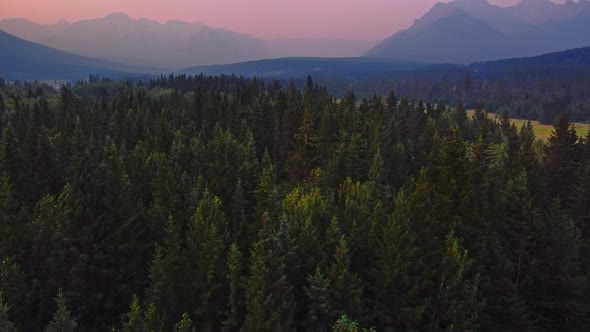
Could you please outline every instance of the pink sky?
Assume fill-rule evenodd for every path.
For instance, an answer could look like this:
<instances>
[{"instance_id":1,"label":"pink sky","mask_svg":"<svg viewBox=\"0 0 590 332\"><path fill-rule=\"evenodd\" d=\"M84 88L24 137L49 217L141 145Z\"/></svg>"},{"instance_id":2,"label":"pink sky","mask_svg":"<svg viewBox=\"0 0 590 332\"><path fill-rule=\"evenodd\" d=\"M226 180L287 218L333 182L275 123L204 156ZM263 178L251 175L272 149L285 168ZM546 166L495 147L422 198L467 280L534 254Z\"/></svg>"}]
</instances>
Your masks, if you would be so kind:
<instances>
[{"instance_id":1,"label":"pink sky","mask_svg":"<svg viewBox=\"0 0 590 332\"><path fill-rule=\"evenodd\" d=\"M179 20L191 22L201 22L213 27L220 27L245 33L264 38L323 38L377 40L387 37L396 31L408 27L416 18L422 16L437 0L0 0L0 19L9 18L25 18L38 23L54 23L62 18L70 22L82 19L102 17L113 12L124 12L135 18L145 17L162 22L170 20ZM493 3L505 6L515 4L520 0L490 0Z\"/></svg>"}]
</instances>

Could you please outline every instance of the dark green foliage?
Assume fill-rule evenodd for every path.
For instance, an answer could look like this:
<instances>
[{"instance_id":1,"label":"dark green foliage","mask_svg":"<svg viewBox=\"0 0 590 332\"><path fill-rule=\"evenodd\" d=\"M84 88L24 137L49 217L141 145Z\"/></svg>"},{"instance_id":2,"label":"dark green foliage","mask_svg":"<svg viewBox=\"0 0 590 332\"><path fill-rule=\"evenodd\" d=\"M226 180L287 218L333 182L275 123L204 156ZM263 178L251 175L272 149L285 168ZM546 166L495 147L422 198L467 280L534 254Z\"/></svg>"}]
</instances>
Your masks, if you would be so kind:
<instances>
[{"instance_id":1,"label":"dark green foliage","mask_svg":"<svg viewBox=\"0 0 590 332\"><path fill-rule=\"evenodd\" d=\"M586 315L588 308L584 300L584 294L587 290L588 280L581 272L580 241L579 230L569 217L560 209L557 202L550 206L544 219L542 234L534 254L537 258L535 263L537 272L533 274L531 282L535 287L531 291L523 294L531 309L531 315L536 324L540 329L570 331L584 329L588 323ZM540 288L543 292L537 292Z\"/></svg>"},{"instance_id":2,"label":"dark green foliage","mask_svg":"<svg viewBox=\"0 0 590 332\"><path fill-rule=\"evenodd\" d=\"M8 315L7 315L9 308L9 306L5 303L4 302L0 292L0 331L3 332L16 332L17 330L15 324L8 319Z\"/></svg>"},{"instance_id":3,"label":"dark green foliage","mask_svg":"<svg viewBox=\"0 0 590 332\"><path fill-rule=\"evenodd\" d=\"M545 152L545 157L546 173L548 177L547 183L547 187L552 198L559 198L562 203L568 204L570 194L576 178L579 166L580 155L578 145L578 137L575 130L574 125L570 123L567 113L562 113L556 120L554 126L554 131L548 141L548 145Z\"/></svg>"},{"instance_id":4,"label":"dark green foliage","mask_svg":"<svg viewBox=\"0 0 590 332\"><path fill-rule=\"evenodd\" d=\"M75 320L71 316L70 310L68 309L64 293L60 291L55 299L57 307L56 311L51 322L46 326L45 331L48 332L72 332L76 330L77 324Z\"/></svg>"},{"instance_id":5,"label":"dark green foliage","mask_svg":"<svg viewBox=\"0 0 590 332\"><path fill-rule=\"evenodd\" d=\"M124 322L123 321L123 325L122 332L147 332L149 331L144 320L143 311L142 307L137 296L134 296L131 304L129 313L126 314L126 318Z\"/></svg>"},{"instance_id":6,"label":"dark green foliage","mask_svg":"<svg viewBox=\"0 0 590 332\"><path fill-rule=\"evenodd\" d=\"M227 244L227 221L221 207L221 201L207 191L201 201L193 218L189 243L190 259L193 271L191 280L195 310L195 314L201 327L206 330L218 330L221 324L226 305L225 299L226 295L224 285L227 274L226 270L227 266L225 261Z\"/></svg>"},{"instance_id":7,"label":"dark green foliage","mask_svg":"<svg viewBox=\"0 0 590 332\"><path fill-rule=\"evenodd\" d=\"M345 315L343 315L335 322L332 331L337 332L375 332L375 329L373 328L368 329L364 328L360 329L359 325L356 321L352 320Z\"/></svg>"},{"instance_id":8,"label":"dark green foliage","mask_svg":"<svg viewBox=\"0 0 590 332\"><path fill-rule=\"evenodd\" d=\"M319 266L314 273L308 277L308 286L305 287L305 292L308 303L308 310L304 324L307 330L312 331L327 331L332 321L332 308L330 298L330 281L321 272Z\"/></svg>"},{"instance_id":9,"label":"dark green foliage","mask_svg":"<svg viewBox=\"0 0 590 332\"><path fill-rule=\"evenodd\" d=\"M242 254L237 245L233 243L230 248L228 255L228 269L229 297L226 314L226 319L223 323L223 330L228 331L233 331L237 330L242 326L244 319L244 289L243 285L245 280L244 279L243 259Z\"/></svg>"},{"instance_id":10,"label":"dark green foliage","mask_svg":"<svg viewBox=\"0 0 590 332\"><path fill-rule=\"evenodd\" d=\"M412 330L418 325L425 311L428 300L428 294L427 289L432 286L430 271L425 266L424 256L420 249L420 243L416 233L412 228L407 199L401 193L396 200L396 210L384 227L376 249L377 257L373 278L373 286L375 287L376 301L374 309L381 327L385 330Z\"/></svg>"},{"instance_id":11,"label":"dark green foliage","mask_svg":"<svg viewBox=\"0 0 590 332\"><path fill-rule=\"evenodd\" d=\"M366 319L364 309L362 296L363 288L361 280L355 273L350 270L350 258L348 245L346 240L343 235L341 238L334 255L332 264L329 269L327 275L331 281L330 294L334 317L347 314L357 320L362 320Z\"/></svg>"},{"instance_id":12,"label":"dark green foliage","mask_svg":"<svg viewBox=\"0 0 590 332\"><path fill-rule=\"evenodd\" d=\"M182 315L182 318L179 322L174 325L174 331L177 332L194 332L195 328L187 312Z\"/></svg>"},{"instance_id":13,"label":"dark green foliage","mask_svg":"<svg viewBox=\"0 0 590 332\"><path fill-rule=\"evenodd\" d=\"M254 331L293 331L293 320L294 306L292 288L286 274L288 248L284 248L278 237L280 225L275 224L264 215L262 228L259 233L259 239L254 248L250 264L250 275L246 284L246 313L244 329Z\"/></svg>"},{"instance_id":14,"label":"dark green foliage","mask_svg":"<svg viewBox=\"0 0 590 332\"><path fill-rule=\"evenodd\" d=\"M480 108L471 115L474 95L504 97L495 104L508 103L506 92L515 89L492 80L485 85L475 76L461 74L424 93L425 102L397 96L360 98L351 91L338 100L310 78L301 91L295 83L284 90L278 82L268 85L259 80L233 77L168 76L136 84L93 79L91 83L75 83L58 91L42 83L14 82L0 88L0 291L8 305L0 302L0 323L7 331L71 330L88 331L286 331L363 331L359 326L375 326L381 331L471 331L588 330L590 287L589 137L579 139L565 114L556 121L555 132L547 144L536 140L531 123L518 128L510 123L508 113L538 114L543 104L508 110L498 122ZM465 107L447 108L448 98L432 105L432 97L447 93L465 101ZM428 88L417 82L395 84L397 94ZM570 114L583 114L567 102Z\"/></svg>"}]
</instances>

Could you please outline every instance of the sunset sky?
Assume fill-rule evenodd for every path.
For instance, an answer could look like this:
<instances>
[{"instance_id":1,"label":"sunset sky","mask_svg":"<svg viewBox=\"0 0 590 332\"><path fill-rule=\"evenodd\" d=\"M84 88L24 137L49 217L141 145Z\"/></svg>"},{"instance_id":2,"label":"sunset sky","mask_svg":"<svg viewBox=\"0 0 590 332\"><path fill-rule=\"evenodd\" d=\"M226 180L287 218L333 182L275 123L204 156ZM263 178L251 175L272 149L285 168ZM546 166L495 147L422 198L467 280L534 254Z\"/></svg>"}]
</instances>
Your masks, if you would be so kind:
<instances>
[{"instance_id":1,"label":"sunset sky","mask_svg":"<svg viewBox=\"0 0 590 332\"><path fill-rule=\"evenodd\" d=\"M159 21L178 20L193 22L201 22L213 27L220 27L245 33L264 38L322 38L378 40L388 36L394 32L407 27L436 3L436 0L0 0L0 19L9 18L26 18L34 22L48 24L63 19L71 22L83 19L102 17L113 12L124 12L135 18L145 17ZM519 0L491 0L492 3L505 6L515 4Z\"/></svg>"}]
</instances>

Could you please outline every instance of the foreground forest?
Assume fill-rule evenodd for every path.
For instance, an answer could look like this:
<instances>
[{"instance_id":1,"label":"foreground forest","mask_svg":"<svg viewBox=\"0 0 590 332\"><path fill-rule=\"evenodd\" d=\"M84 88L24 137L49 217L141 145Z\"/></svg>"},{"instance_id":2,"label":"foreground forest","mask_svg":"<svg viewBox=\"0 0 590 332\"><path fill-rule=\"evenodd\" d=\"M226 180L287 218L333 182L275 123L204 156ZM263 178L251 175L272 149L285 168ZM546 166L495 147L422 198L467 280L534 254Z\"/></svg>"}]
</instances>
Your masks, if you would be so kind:
<instances>
[{"instance_id":1,"label":"foreground forest","mask_svg":"<svg viewBox=\"0 0 590 332\"><path fill-rule=\"evenodd\" d=\"M546 145L535 139L531 124L516 129L506 116L498 122L479 110L470 118L461 106L451 109L432 99L429 104L390 95L359 100L352 94L337 100L309 79L303 90L234 77L169 77L138 84L93 80L55 90L42 84L0 84L0 331L324 331L374 327L378 331L582 331L590 329L590 137L577 137L565 113L556 118L554 133Z\"/></svg>"}]
</instances>

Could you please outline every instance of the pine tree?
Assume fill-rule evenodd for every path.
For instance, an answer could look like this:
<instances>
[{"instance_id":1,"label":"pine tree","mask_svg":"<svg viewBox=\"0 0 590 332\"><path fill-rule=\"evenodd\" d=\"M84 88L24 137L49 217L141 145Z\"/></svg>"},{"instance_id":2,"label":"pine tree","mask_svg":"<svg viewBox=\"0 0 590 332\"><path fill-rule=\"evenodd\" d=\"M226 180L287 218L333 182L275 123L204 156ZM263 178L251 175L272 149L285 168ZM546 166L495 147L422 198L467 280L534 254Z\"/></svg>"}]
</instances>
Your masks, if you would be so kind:
<instances>
[{"instance_id":1,"label":"pine tree","mask_svg":"<svg viewBox=\"0 0 590 332\"><path fill-rule=\"evenodd\" d=\"M123 322L122 332L149 332L149 331L144 320L144 315L143 310L140 304L138 296L134 296L130 308L130 312L126 316L126 321Z\"/></svg>"},{"instance_id":2,"label":"pine tree","mask_svg":"<svg viewBox=\"0 0 590 332\"><path fill-rule=\"evenodd\" d=\"M362 296L363 290L363 286L359 277L349 269L351 264L349 252L348 244L344 236L342 236L335 253L333 262L328 271L327 275L332 284L330 295L334 318L343 315L348 315L354 319L361 320L365 318L365 313Z\"/></svg>"},{"instance_id":3,"label":"pine tree","mask_svg":"<svg viewBox=\"0 0 590 332\"><path fill-rule=\"evenodd\" d=\"M536 150L535 144L536 140L532 123L529 121L521 127L520 134L521 147L520 156L520 161L521 167L527 172L527 180L531 193L537 202L541 202L545 200L546 182L541 165L541 158Z\"/></svg>"},{"instance_id":4,"label":"pine tree","mask_svg":"<svg viewBox=\"0 0 590 332\"><path fill-rule=\"evenodd\" d=\"M377 331L373 328L365 329L367 328L359 328L359 324L345 315L342 315L334 324L332 331L337 332L375 332Z\"/></svg>"},{"instance_id":5,"label":"pine tree","mask_svg":"<svg viewBox=\"0 0 590 332\"><path fill-rule=\"evenodd\" d=\"M0 294L0 332L16 332L17 330L15 324L8 319L8 315L7 315L9 308L9 307L3 300L1 292Z\"/></svg>"},{"instance_id":6,"label":"pine tree","mask_svg":"<svg viewBox=\"0 0 590 332\"><path fill-rule=\"evenodd\" d=\"M467 251L461 247L452 231L447 235L445 252L441 262L442 269L437 276L437 288L433 300L432 308L429 314L431 315L430 326L430 330L444 330L475 331L479 330L477 325L480 306L478 295L479 276L477 275L470 280L467 275L472 261L468 258Z\"/></svg>"},{"instance_id":7,"label":"pine tree","mask_svg":"<svg viewBox=\"0 0 590 332\"><path fill-rule=\"evenodd\" d=\"M308 277L308 286L305 287L305 293L307 298L308 306L306 317L306 320L303 324L308 331L326 331L329 329L330 325L333 320L331 303L330 302L330 282L321 272L319 265L314 273Z\"/></svg>"},{"instance_id":8,"label":"pine tree","mask_svg":"<svg viewBox=\"0 0 590 332\"><path fill-rule=\"evenodd\" d=\"M523 289L523 295L526 299L530 313L538 328L542 330L553 330L572 331L585 329L588 325L588 315L590 308L585 304L584 294L588 286L588 281L580 271L580 237L578 229L569 217L560 209L559 202L554 202L549 208L545 216L540 238L538 243L534 250L535 270L530 279L531 288Z\"/></svg>"},{"instance_id":9,"label":"pine tree","mask_svg":"<svg viewBox=\"0 0 590 332\"><path fill-rule=\"evenodd\" d=\"M578 241L580 249L581 269L589 283L590 281L590 161L581 173L572 191L571 200L569 211L569 215L572 216L575 223L580 233L579 241ZM587 292L587 298L590 297L590 292Z\"/></svg>"},{"instance_id":10,"label":"pine tree","mask_svg":"<svg viewBox=\"0 0 590 332\"><path fill-rule=\"evenodd\" d=\"M513 280L512 262L508 258L505 247L494 229L485 234L484 241L477 262L482 267L479 269L481 278L479 289L480 297L483 301L480 315L479 324L480 328L484 331L506 331L510 330L527 331L533 329L533 323L527 316L525 303L521 296L514 291Z\"/></svg>"},{"instance_id":11,"label":"pine tree","mask_svg":"<svg viewBox=\"0 0 590 332\"><path fill-rule=\"evenodd\" d=\"M375 208L380 202L377 197L376 183L372 182L359 183L359 182L353 183L349 177L340 187L339 192L339 209L341 214L340 219L343 225L343 229L349 233L349 237L352 265L352 269L358 271L364 271L359 276L364 276L370 262L372 254L372 247L368 240L372 225L375 218Z\"/></svg>"},{"instance_id":12,"label":"pine tree","mask_svg":"<svg viewBox=\"0 0 590 332\"><path fill-rule=\"evenodd\" d=\"M195 327L194 329L193 323L188 314L189 313L183 313L182 318L179 322L174 325L174 332L195 332Z\"/></svg>"},{"instance_id":13,"label":"pine tree","mask_svg":"<svg viewBox=\"0 0 590 332\"><path fill-rule=\"evenodd\" d=\"M173 321L180 319L181 311L181 307L186 304L185 295L183 292L183 287L182 276L184 263L183 258L181 231L179 223L170 215L166 225L164 242L162 246L156 248L156 252L149 273L149 285L146 294L146 303L160 310L166 318Z\"/></svg>"},{"instance_id":14,"label":"pine tree","mask_svg":"<svg viewBox=\"0 0 590 332\"><path fill-rule=\"evenodd\" d=\"M265 150L261 163L261 172L259 181L257 187L255 188L256 204L254 216L256 220L262 220L262 216L267 213L271 216L275 216L277 207L277 199L276 176L274 167L269 155ZM256 229L256 235L259 229Z\"/></svg>"},{"instance_id":15,"label":"pine tree","mask_svg":"<svg viewBox=\"0 0 590 332\"><path fill-rule=\"evenodd\" d=\"M414 231L414 226L411 224L409 206L406 198L401 192L395 200L395 211L384 227L381 237L376 248L376 259L372 281L373 291L376 295L374 308L379 327L386 331L395 330L413 330L417 328L426 310L430 295L429 290L433 285L432 281L433 275L427 266L420 248L419 238Z\"/></svg>"},{"instance_id":16,"label":"pine tree","mask_svg":"<svg viewBox=\"0 0 590 332\"><path fill-rule=\"evenodd\" d=\"M530 279L533 274L535 267L535 257L534 253L536 245L536 241L539 236L539 222L540 218L538 209L534 206L528 188L526 174L522 173L519 177L507 183L501 194L501 203L499 211L502 212L498 229L498 233L504 242L507 258L509 259L512 269L511 275L514 293L521 295L524 288L529 287L530 283Z\"/></svg>"},{"instance_id":17,"label":"pine tree","mask_svg":"<svg viewBox=\"0 0 590 332\"><path fill-rule=\"evenodd\" d=\"M72 317L70 311L67 306L65 294L60 290L56 299L55 297L55 301L57 305L57 310L54 315L52 320L45 329L46 332L72 332L76 330L77 325L76 321Z\"/></svg>"},{"instance_id":18,"label":"pine tree","mask_svg":"<svg viewBox=\"0 0 590 332\"><path fill-rule=\"evenodd\" d=\"M20 184L20 168L22 164L20 151L18 147L15 135L12 127L9 123L3 130L0 142L0 172L5 173L9 176L16 185Z\"/></svg>"},{"instance_id":19,"label":"pine tree","mask_svg":"<svg viewBox=\"0 0 590 332\"><path fill-rule=\"evenodd\" d=\"M265 216L263 220L263 226L259 233L259 239L254 248L251 258L250 273L246 286L246 306L247 312L243 329L251 331L293 331L293 315L295 303L293 301L292 288L286 276L286 259L284 250L276 235L276 226Z\"/></svg>"},{"instance_id":20,"label":"pine tree","mask_svg":"<svg viewBox=\"0 0 590 332\"><path fill-rule=\"evenodd\" d=\"M6 110L6 107L4 99L1 93L0 94L0 118L1 120Z\"/></svg>"},{"instance_id":21,"label":"pine tree","mask_svg":"<svg viewBox=\"0 0 590 332\"><path fill-rule=\"evenodd\" d=\"M23 242L24 230L22 226L20 226L19 209L18 204L15 198L15 190L7 173L0 174L0 253L0 257L9 257L20 253L16 251L26 242Z\"/></svg>"},{"instance_id":22,"label":"pine tree","mask_svg":"<svg viewBox=\"0 0 590 332\"><path fill-rule=\"evenodd\" d=\"M0 263L0 292L7 303L11 304L8 313L11 319L15 324L24 329L41 329L39 326L39 320L32 317L31 312L37 303L37 289L30 283L28 274L23 269L29 265L19 264L17 258L6 256Z\"/></svg>"},{"instance_id":23,"label":"pine tree","mask_svg":"<svg viewBox=\"0 0 590 332\"><path fill-rule=\"evenodd\" d=\"M146 329L151 332L161 332L166 331L165 327L166 323L165 324L166 319L160 312L156 305L152 304L147 307L145 311L144 318Z\"/></svg>"},{"instance_id":24,"label":"pine tree","mask_svg":"<svg viewBox=\"0 0 590 332\"><path fill-rule=\"evenodd\" d=\"M243 281L244 272L242 266L242 254L236 243L233 243L230 248L228 255L228 274L227 278L229 282L229 297L226 314L226 319L223 323L223 331L234 331L239 330L243 323L245 314L245 309L243 301L244 296Z\"/></svg>"},{"instance_id":25,"label":"pine tree","mask_svg":"<svg viewBox=\"0 0 590 332\"><path fill-rule=\"evenodd\" d=\"M287 163L287 170L290 178L293 183L306 179L309 175L311 171L316 165L318 156L317 157L316 150L319 144L319 138L316 134L314 126L312 114L307 110L304 110L301 125L294 137L293 148L290 154Z\"/></svg>"},{"instance_id":26,"label":"pine tree","mask_svg":"<svg viewBox=\"0 0 590 332\"><path fill-rule=\"evenodd\" d=\"M569 203L569 196L575 180L579 167L578 163L580 158L578 144L578 137L574 125L570 123L567 113L562 113L554 124L554 131L548 140L548 144L545 153L545 158L546 174L548 175L547 186L550 196L553 198L559 197L561 202L567 206Z\"/></svg>"},{"instance_id":27,"label":"pine tree","mask_svg":"<svg viewBox=\"0 0 590 332\"><path fill-rule=\"evenodd\" d=\"M199 324L205 330L218 330L223 320L222 316L225 308L225 278L227 274L225 261L227 244L227 220L221 208L222 202L206 190L194 216L189 243L191 255L194 263L192 282L194 291L195 307L195 312Z\"/></svg>"},{"instance_id":28,"label":"pine tree","mask_svg":"<svg viewBox=\"0 0 590 332\"><path fill-rule=\"evenodd\" d=\"M459 130L462 136L465 137L466 133L467 125L467 113L462 102L459 102L459 103L455 109L454 116L454 121L452 122L456 123Z\"/></svg>"}]
</instances>

